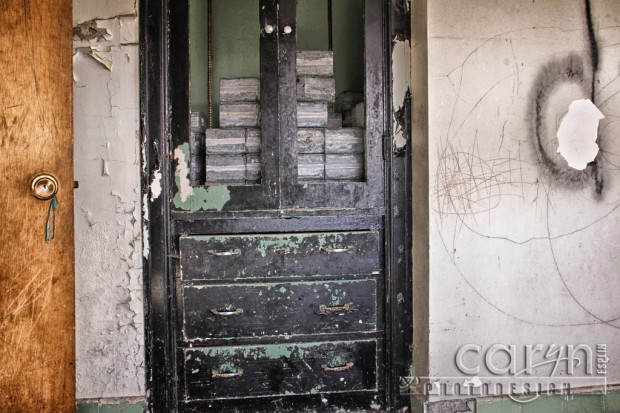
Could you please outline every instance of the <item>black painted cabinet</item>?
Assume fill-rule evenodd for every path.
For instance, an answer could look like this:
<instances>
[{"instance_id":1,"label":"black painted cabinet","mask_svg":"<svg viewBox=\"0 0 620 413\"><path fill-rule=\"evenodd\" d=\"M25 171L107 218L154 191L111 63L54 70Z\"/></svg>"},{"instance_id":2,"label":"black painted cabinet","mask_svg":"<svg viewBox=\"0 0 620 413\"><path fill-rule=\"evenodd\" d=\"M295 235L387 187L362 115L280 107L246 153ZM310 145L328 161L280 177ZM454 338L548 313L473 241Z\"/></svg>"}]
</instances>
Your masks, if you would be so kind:
<instances>
[{"instance_id":1,"label":"black painted cabinet","mask_svg":"<svg viewBox=\"0 0 620 413\"><path fill-rule=\"evenodd\" d=\"M347 77L334 78L334 62L338 65L338 54L328 50L309 51L297 49L296 0L262 0L245 3L243 7L257 7L255 34L259 39L260 70L256 78L218 78L219 116L207 123L219 123L217 128L207 128L199 135L192 133L201 118L197 113L188 123L191 100L187 67L184 72L175 64L171 73L173 84L187 86L172 88L173 99L181 103L171 106L173 142L180 144L175 149L177 195L174 199L174 208L180 211L242 211L278 208L377 208L384 206L384 139L387 122L385 114L386 76L384 69L385 38L382 23L384 5L381 1L347 0L351 4L359 3L362 14L359 24L364 26L363 38L358 40L362 60L348 65L363 64L365 68L359 92L345 91L336 96L337 82ZM187 38L173 41L171 51L174 62L188 61ZM202 176L201 189L192 190L192 176ZM190 136L200 136L201 143L186 142ZM204 160L194 162L198 156Z\"/></svg>"},{"instance_id":2,"label":"black painted cabinet","mask_svg":"<svg viewBox=\"0 0 620 413\"><path fill-rule=\"evenodd\" d=\"M306 24L297 0L249 0L256 13L260 68L257 77L223 77L219 80L217 118L213 120L212 107L202 114L190 108L189 19L187 1L155 2L143 0L142 68L143 72L142 106L145 141L145 199L149 200L149 255L145 258L148 313L149 410L160 412L214 412L389 411L409 405L407 398L398 395L398 378L408 375L411 357L410 342L411 321L410 308L408 212L392 216L391 210L408 211L409 191L393 195L395 183L407 180L408 153L393 154L389 137L389 63L387 58L389 5L379 0L361 0L363 35L363 91L336 93L334 65L338 50L298 50L298 28ZM152 192L155 179L162 189L161 194Z\"/></svg>"}]
</instances>

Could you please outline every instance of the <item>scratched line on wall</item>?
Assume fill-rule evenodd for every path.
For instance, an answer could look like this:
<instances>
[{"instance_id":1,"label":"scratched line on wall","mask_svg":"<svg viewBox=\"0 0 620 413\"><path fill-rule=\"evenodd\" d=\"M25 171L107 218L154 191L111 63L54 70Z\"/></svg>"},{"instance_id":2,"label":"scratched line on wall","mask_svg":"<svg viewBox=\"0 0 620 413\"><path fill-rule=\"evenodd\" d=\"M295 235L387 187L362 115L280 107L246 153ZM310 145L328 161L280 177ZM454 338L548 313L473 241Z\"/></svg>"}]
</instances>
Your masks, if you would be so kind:
<instances>
[{"instance_id":1,"label":"scratched line on wall","mask_svg":"<svg viewBox=\"0 0 620 413\"><path fill-rule=\"evenodd\" d=\"M605 222L617 222L620 205L620 193L617 186L620 161L614 140L620 131L618 113L620 77L618 26L598 24L589 0L581 1L582 28L538 27L532 25L481 39L479 44L464 52L462 60L452 60L454 66L436 79L452 88L454 99L442 116L447 121L436 140L436 166L432 189L432 207L440 241L460 277L488 304L507 316L532 325L551 326L571 326L606 324L614 329L618 317L613 308L601 312L595 294L586 295L578 285L579 275L566 264L578 259L590 266L592 257L567 250L582 237L589 237L598 231L601 237L607 236ZM474 271L465 265L460 250L471 248L475 245L512 245L511 249L498 247L502 260L516 259L534 248L541 248L541 255L551 260L552 276L575 307L575 319L556 322L553 316L532 318L535 311L516 311L490 292L486 282L504 276L492 270ZM569 103L584 98L591 100L605 116L599 127L596 142L600 150L583 171L569 167L563 153L558 153L559 142L556 134L568 110ZM541 53L529 41L544 32L546 38L581 38L583 43L551 41L560 48L554 53ZM516 275L520 272L520 263L509 272ZM595 275L610 282L607 272ZM546 302L533 305L543 311ZM447 98L440 94L442 103ZM448 40L438 37L437 42Z\"/></svg>"}]
</instances>

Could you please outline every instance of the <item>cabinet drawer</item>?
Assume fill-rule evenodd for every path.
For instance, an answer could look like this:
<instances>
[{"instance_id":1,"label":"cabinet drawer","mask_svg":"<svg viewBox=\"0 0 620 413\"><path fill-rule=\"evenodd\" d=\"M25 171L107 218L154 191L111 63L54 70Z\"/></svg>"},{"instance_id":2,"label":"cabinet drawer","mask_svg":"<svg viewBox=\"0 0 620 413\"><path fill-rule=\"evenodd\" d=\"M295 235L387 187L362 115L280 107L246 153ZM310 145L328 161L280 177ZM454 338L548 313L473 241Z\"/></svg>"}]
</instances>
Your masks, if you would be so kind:
<instances>
[{"instance_id":1,"label":"cabinet drawer","mask_svg":"<svg viewBox=\"0 0 620 413\"><path fill-rule=\"evenodd\" d=\"M381 245L379 231L349 232L229 235L219 236L184 236L180 238L181 271L182 280L219 280L242 279L263 277L363 274L367 275L380 270Z\"/></svg>"},{"instance_id":2,"label":"cabinet drawer","mask_svg":"<svg viewBox=\"0 0 620 413\"><path fill-rule=\"evenodd\" d=\"M377 341L356 341L247 346L200 348L187 348L182 350L185 366L186 400L238 398L353 391L358 390L375 390L377 386Z\"/></svg>"},{"instance_id":3,"label":"cabinet drawer","mask_svg":"<svg viewBox=\"0 0 620 413\"><path fill-rule=\"evenodd\" d=\"M184 335L187 340L200 338L255 337L267 336L371 331L376 330L376 281L373 279L361 280L251 284L217 285L199 285L183 286L184 318Z\"/></svg>"}]
</instances>

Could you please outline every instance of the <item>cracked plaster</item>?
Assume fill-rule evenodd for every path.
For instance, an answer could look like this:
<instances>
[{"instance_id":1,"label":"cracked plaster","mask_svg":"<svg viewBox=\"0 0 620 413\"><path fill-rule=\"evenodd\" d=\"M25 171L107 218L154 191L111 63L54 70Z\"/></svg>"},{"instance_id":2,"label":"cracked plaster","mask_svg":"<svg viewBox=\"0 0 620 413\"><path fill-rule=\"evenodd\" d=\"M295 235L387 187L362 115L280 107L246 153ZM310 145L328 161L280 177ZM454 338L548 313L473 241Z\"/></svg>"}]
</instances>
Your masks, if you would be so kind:
<instances>
[{"instance_id":1,"label":"cracked plaster","mask_svg":"<svg viewBox=\"0 0 620 413\"><path fill-rule=\"evenodd\" d=\"M80 186L75 191L76 297L76 399L144 397L144 325L142 279L142 211L140 203L140 166L138 72L138 20L135 2L119 1L99 2L76 0L74 4L74 24L89 22L85 30L74 30L74 175ZM94 36L79 36L90 31Z\"/></svg>"}]
</instances>

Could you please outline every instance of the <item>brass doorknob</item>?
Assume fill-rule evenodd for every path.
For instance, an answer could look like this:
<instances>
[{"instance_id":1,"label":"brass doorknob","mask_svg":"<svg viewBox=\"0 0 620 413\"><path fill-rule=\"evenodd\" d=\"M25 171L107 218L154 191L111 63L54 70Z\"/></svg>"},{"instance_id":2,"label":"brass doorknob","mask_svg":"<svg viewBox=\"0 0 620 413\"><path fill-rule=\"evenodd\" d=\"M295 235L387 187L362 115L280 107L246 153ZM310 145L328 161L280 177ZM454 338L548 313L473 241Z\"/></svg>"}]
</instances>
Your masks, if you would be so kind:
<instances>
[{"instance_id":1,"label":"brass doorknob","mask_svg":"<svg viewBox=\"0 0 620 413\"><path fill-rule=\"evenodd\" d=\"M58 192L59 186L58 180L52 175L48 173L41 173L32 178L31 185L31 192L34 197L41 200L47 200L52 199L57 192Z\"/></svg>"}]
</instances>

